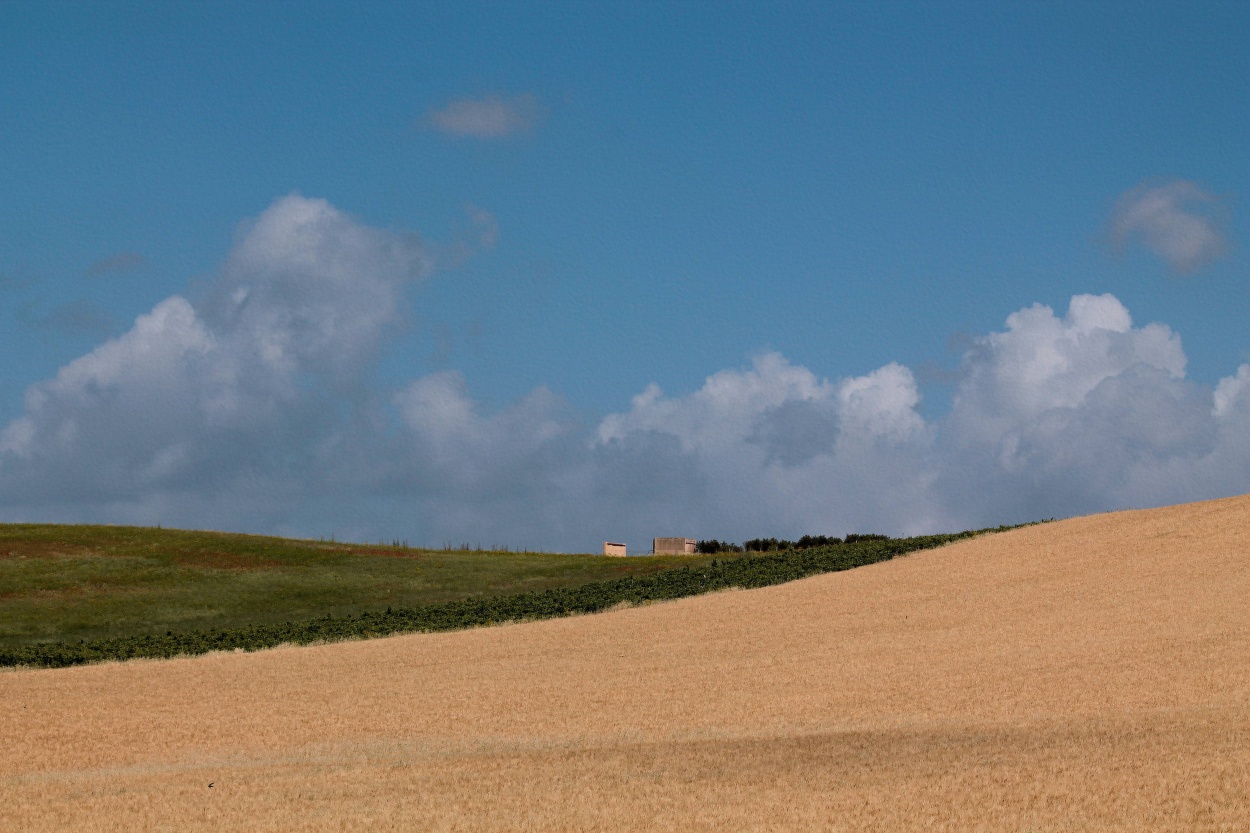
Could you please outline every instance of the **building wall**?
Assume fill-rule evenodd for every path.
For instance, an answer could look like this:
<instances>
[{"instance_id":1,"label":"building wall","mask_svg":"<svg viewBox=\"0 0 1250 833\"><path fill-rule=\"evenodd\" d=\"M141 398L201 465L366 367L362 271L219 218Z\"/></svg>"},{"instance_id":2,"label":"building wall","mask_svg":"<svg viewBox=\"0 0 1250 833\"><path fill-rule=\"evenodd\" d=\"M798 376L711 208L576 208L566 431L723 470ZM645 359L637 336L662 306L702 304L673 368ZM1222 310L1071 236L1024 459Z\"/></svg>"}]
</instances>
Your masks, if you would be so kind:
<instances>
[{"instance_id":1,"label":"building wall","mask_svg":"<svg viewBox=\"0 0 1250 833\"><path fill-rule=\"evenodd\" d=\"M622 543L604 542L603 547L603 553L605 556L624 557L627 555L626 548L626 544Z\"/></svg>"},{"instance_id":2,"label":"building wall","mask_svg":"<svg viewBox=\"0 0 1250 833\"><path fill-rule=\"evenodd\" d=\"M693 539L677 537L653 538L653 554L694 554L697 542Z\"/></svg>"}]
</instances>

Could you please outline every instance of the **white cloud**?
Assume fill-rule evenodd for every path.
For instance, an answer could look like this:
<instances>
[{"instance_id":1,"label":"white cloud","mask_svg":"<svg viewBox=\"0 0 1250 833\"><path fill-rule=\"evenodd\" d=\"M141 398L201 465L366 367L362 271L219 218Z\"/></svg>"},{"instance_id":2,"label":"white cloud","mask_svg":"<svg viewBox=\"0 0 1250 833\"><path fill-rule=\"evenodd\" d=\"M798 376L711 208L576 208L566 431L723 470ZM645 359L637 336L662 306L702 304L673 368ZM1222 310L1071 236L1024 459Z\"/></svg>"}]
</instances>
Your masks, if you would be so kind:
<instances>
[{"instance_id":1,"label":"white cloud","mask_svg":"<svg viewBox=\"0 0 1250 833\"><path fill-rule=\"evenodd\" d=\"M1192 272L1224 254L1227 246L1222 228L1221 201L1192 181L1174 180L1163 183L1145 183L1123 194L1119 199L1113 213L1110 228L1114 245L1121 250L1131 242L1139 242L1167 261L1171 268L1182 273Z\"/></svg>"},{"instance_id":2,"label":"white cloud","mask_svg":"<svg viewBox=\"0 0 1250 833\"><path fill-rule=\"evenodd\" d=\"M271 371L288 374L303 370L332 376L339 382L350 380L368 365L386 331L397 322L404 286L428 273L430 265L425 248L416 236L389 233L362 226L323 201L293 195L277 201L246 230L227 260L207 312L216 328L229 332L233 343L257 357Z\"/></svg>"},{"instance_id":3,"label":"white cloud","mask_svg":"<svg viewBox=\"0 0 1250 833\"><path fill-rule=\"evenodd\" d=\"M618 493L618 513L632 512L640 527L699 530L704 537L740 538L804 531L841 534L853 527L862 531L885 524L885 505L908 517L900 522L910 531L932 521L918 497L927 479L919 466L929 439L923 419L914 410L920 399L911 372L896 364L835 384L770 352L756 358L749 369L722 371L708 378L702 388L682 398L666 398L654 385L635 398L629 412L609 416L599 424L595 451L602 481L613 482L624 472L623 482L633 491ZM631 463L644 458L652 478L639 477ZM662 499L649 506L629 496L655 494L660 489Z\"/></svg>"},{"instance_id":4,"label":"white cloud","mask_svg":"<svg viewBox=\"0 0 1250 833\"><path fill-rule=\"evenodd\" d=\"M924 420L914 410L921 400L913 375L910 370L896 363L891 363L865 376L845 380L838 389L839 414L846 432L854 431L867 436L882 437L901 442L920 436L925 430Z\"/></svg>"},{"instance_id":5,"label":"white cloud","mask_svg":"<svg viewBox=\"0 0 1250 833\"><path fill-rule=\"evenodd\" d=\"M534 95L526 93L507 99L494 94L479 99L467 98L454 100L428 114L428 122L435 129L450 136L486 139L496 139L530 131L536 124L541 110L538 100Z\"/></svg>"},{"instance_id":6,"label":"white cloud","mask_svg":"<svg viewBox=\"0 0 1250 833\"><path fill-rule=\"evenodd\" d=\"M1225 378L1220 381L1214 393L1214 406L1213 413L1216 418L1223 419L1230 417L1239 407L1250 412L1250 365L1242 365L1235 376Z\"/></svg>"},{"instance_id":7,"label":"white cloud","mask_svg":"<svg viewBox=\"0 0 1250 833\"><path fill-rule=\"evenodd\" d=\"M489 416L483 415L468 393L463 377L458 372L448 371L430 375L409 384L395 395L394 400L406 431L405 440L427 470L436 470L440 478L469 482L479 478L498 479L502 469L544 448L547 444L564 436L572 425L564 415L563 401L545 389L539 388L501 412ZM517 471L523 479L526 472Z\"/></svg>"},{"instance_id":8,"label":"white cloud","mask_svg":"<svg viewBox=\"0 0 1250 833\"><path fill-rule=\"evenodd\" d=\"M675 436L685 451L744 442L755 429L760 414L794 401L821 402L832 399L834 389L828 382L819 379L807 369L792 366L778 353L768 353L757 357L748 371L725 370L708 377L703 387L689 396L679 400L665 398L658 386L652 385L634 398L630 412L607 416L597 429L599 442L618 440L634 432L657 431Z\"/></svg>"},{"instance_id":9,"label":"white cloud","mask_svg":"<svg viewBox=\"0 0 1250 833\"><path fill-rule=\"evenodd\" d=\"M252 493L291 494L303 491L322 444L331 441L342 428L334 414L367 393L368 380L382 337L399 319L403 286L424 274L424 252L417 239L362 227L321 200L290 196L277 201L242 232L206 302L199 309L178 295L161 302L124 334L65 366L54 379L30 387L23 415L0 434L0 507L77 506L64 512L79 517L109 517L107 508L126 501L130 520L144 520L175 493L185 496L187 522L239 524L229 517L205 517L215 494L231 490L241 503Z\"/></svg>"},{"instance_id":10,"label":"white cloud","mask_svg":"<svg viewBox=\"0 0 1250 833\"><path fill-rule=\"evenodd\" d=\"M1056 407L1077 407L1100 382L1140 362L1165 371L1175 379L1184 376L1186 360L1178 337L1162 324L1153 324L1134 329L1128 311L1112 296L1075 295L1065 317L1060 320L1049 307L1038 304L1009 315L1006 330L977 340L964 356L964 379L957 389L954 422L957 429L965 422L974 423L975 434L967 441L981 445Z\"/></svg>"},{"instance_id":11,"label":"white cloud","mask_svg":"<svg viewBox=\"0 0 1250 833\"><path fill-rule=\"evenodd\" d=\"M404 318L405 287L429 271L429 254L417 237L369 229L321 201L294 196L279 200L243 230L202 304L176 296L163 300L126 331L27 390L24 415L0 429L0 519L132 522L375 539L397 537L435 545L446 541L591 549L601 539L628 540L636 549L656 534L727 538L875 531L909 533L987 525L1250 491L1250 365L1209 388L1187 381L1181 338L1162 324L1137 325L1112 295L1074 297L1063 315L1038 304L1008 315L1004 329L974 339L965 353L950 412L929 421L920 415L920 390L910 369L894 362L860 376L830 380L775 353L757 355L748 366L715 372L695 391L671 396L650 385L623 411L586 425L559 396L541 388L498 410L482 407L457 372L433 374L384 391L373 374L386 337Z\"/></svg>"},{"instance_id":12,"label":"white cloud","mask_svg":"<svg viewBox=\"0 0 1250 833\"><path fill-rule=\"evenodd\" d=\"M1184 379L1186 359L1178 336L1159 323L1134 328L1127 311L1114 296L1075 296L1062 320L1040 304L1009 316L1007 330L980 338L967 353L952 412L943 419L937 449L938 490L946 517L988 524L1210 497L1226 491L1211 474L1219 455L1245 445L1250 438L1229 437L1229 449L1218 448L1219 418L1210 391Z\"/></svg>"}]
</instances>

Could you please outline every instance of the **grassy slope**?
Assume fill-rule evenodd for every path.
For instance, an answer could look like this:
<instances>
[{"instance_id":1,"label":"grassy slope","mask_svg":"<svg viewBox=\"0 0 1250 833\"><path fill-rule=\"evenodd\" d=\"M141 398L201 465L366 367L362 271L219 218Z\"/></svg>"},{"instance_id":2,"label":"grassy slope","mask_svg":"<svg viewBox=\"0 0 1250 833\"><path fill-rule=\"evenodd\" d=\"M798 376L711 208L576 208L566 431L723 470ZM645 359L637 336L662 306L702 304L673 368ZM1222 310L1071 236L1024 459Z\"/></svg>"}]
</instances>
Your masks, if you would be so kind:
<instances>
[{"instance_id":1,"label":"grassy slope","mask_svg":"<svg viewBox=\"0 0 1250 833\"><path fill-rule=\"evenodd\" d=\"M330 613L336 617L389 607L411 607L471 597L510 594L655 572L675 566L706 563L713 557L655 557L622 559L560 554L435 551L382 546L326 543L247 535L128 527L0 524L0 648L50 641L91 639L308 619Z\"/></svg>"}]
</instances>

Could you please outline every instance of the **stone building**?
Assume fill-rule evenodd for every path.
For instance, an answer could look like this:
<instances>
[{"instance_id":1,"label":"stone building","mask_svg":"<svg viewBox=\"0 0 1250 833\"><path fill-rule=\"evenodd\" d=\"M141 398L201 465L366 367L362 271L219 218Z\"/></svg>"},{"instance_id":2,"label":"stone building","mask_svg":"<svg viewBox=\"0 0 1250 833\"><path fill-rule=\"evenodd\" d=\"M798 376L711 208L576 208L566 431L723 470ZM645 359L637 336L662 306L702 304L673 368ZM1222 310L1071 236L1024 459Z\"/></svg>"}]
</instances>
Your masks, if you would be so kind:
<instances>
[{"instance_id":1,"label":"stone building","mask_svg":"<svg viewBox=\"0 0 1250 833\"><path fill-rule=\"evenodd\" d=\"M663 554L672 555L695 554L697 543L695 539L677 537L653 538L653 554L659 555Z\"/></svg>"},{"instance_id":2,"label":"stone building","mask_svg":"<svg viewBox=\"0 0 1250 833\"><path fill-rule=\"evenodd\" d=\"M604 542L603 547L603 553L605 556L624 557L627 555L625 543Z\"/></svg>"}]
</instances>

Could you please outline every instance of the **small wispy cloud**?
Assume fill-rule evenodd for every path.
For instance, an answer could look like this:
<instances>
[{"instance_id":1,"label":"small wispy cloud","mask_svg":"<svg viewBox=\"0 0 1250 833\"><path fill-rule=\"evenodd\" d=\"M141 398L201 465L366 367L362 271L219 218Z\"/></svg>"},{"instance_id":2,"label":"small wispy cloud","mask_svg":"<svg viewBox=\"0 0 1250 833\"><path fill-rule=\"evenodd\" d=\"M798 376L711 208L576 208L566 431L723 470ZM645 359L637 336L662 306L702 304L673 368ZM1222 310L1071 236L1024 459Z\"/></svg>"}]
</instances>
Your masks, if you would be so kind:
<instances>
[{"instance_id":1,"label":"small wispy cloud","mask_svg":"<svg viewBox=\"0 0 1250 833\"><path fill-rule=\"evenodd\" d=\"M454 238L448 243L440 245L430 245L429 251L435 265L440 268L451 269L458 268L479 253L494 248L499 238L499 224L493 213L488 210L467 202L464 206L465 220L457 229Z\"/></svg>"},{"instance_id":2,"label":"small wispy cloud","mask_svg":"<svg viewBox=\"0 0 1250 833\"><path fill-rule=\"evenodd\" d=\"M37 329L52 331L74 336L104 337L112 334L117 326L117 321L103 308L85 299L77 299L59 305L44 313L35 314L29 308L18 314L26 324Z\"/></svg>"},{"instance_id":3,"label":"small wispy cloud","mask_svg":"<svg viewBox=\"0 0 1250 833\"><path fill-rule=\"evenodd\" d=\"M147 264L146 258L142 255L135 252L125 251L100 259L92 263L86 270L87 276L96 276L111 273L121 273L134 271L144 268Z\"/></svg>"},{"instance_id":4,"label":"small wispy cloud","mask_svg":"<svg viewBox=\"0 0 1250 833\"><path fill-rule=\"evenodd\" d=\"M427 118L430 126L442 133L452 136L485 139L498 139L530 131L537 123L541 109L538 99L532 94L526 93L507 99L494 94L481 98L467 98L454 100L439 109L430 111Z\"/></svg>"},{"instance_id":5,"label":"small wispy cloud","mask_svg":"<svg viewBox=\"0 0 1250 833\"><path fill-rule=\"evenodd\" d=\"M1116 249L1122 252L1131 242L1138 242L1165 260L1174 271L1188 273L1208 264L1225 253L1228 247L1223 228L1225 223L1225 207L1222 200L1190 180L1177 180L1144 183L1124 193L1117 202L1110 224L1111 239Z\"/></svg>"},{"instance_id":6,"label":"small wispy cloud","mask_svg":"<svg viewBox=\"0 0 1250 833\"><path fill-rule=\"evenodd\" d=\"M497 244L499 235L499 226L496 217L488 210L472 204L466 204L465 207L472 229L471 235L477 245L484 249L491 249Z\"/></svg>"}]
</instances>

